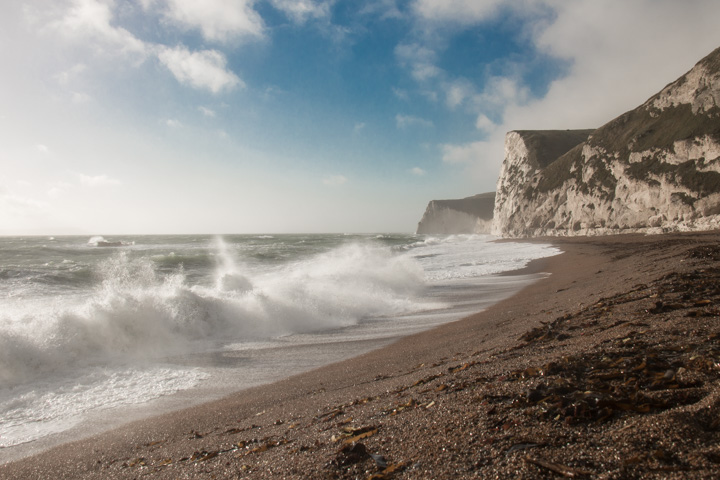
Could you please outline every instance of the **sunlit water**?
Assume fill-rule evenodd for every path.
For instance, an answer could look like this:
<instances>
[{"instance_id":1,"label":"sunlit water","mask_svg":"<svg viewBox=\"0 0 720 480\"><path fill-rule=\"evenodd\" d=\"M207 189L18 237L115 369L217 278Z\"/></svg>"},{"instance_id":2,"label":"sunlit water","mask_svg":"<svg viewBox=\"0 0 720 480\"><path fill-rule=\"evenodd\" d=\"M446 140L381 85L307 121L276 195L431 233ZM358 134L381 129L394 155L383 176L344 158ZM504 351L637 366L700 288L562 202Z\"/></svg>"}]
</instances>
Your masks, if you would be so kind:
<instances>
[{"instance_id":1,"label":"sunlit water","mask_svg":"<svg viewBox=\"0 0 720 480\"><path fill-rule=\"evenodd\" d=\"M44 439L108 412L136 405L178 407L169 399L180 397L198 402L289 375L370 350L400 337L458 318L517 291L528 279L494 275L524 267L531 259L557 254L558 250L546 245L493 242L486 236L431 237L408 235L323 235L227 236L141 236L104 239L100 237L0 237L0 461L18 445Z\"/></svg>"}]
</instances>

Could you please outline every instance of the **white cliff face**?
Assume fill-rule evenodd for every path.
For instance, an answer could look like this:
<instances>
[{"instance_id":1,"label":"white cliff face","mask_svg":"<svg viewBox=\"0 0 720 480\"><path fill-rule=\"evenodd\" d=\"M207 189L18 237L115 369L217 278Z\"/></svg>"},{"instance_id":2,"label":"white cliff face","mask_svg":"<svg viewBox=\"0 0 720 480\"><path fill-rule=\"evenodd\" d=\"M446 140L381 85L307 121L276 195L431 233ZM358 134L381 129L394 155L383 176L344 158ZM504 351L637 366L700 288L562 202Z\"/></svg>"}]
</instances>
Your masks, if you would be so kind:
<instances>
[{"instance_id":1,"label":"white cliff face","mask_svg":"<svg viewBox=\"0 0 720 480\"><path fill-rule=\"evenodd\" d=\"M458 200L434 200L429 203L417 229L417 234L489 234L491 229L494 199L494 193L486 193Z\"/></svg>"},{"instance_id":2,"label":"white cliff face","mask_svg":"<svg viewBox=\"0 0 720 480\"><path fill-rule=\"evenodd\" d=\"M418 226L417 233L422 234L477 234L490 233L491 220L482 220L470 214L439 205L433 201L429 205Z\"/></svg>"},{"instance_id":3,"label":"white cliff face","mask_svg":"<svg viewBox=\"0 0 720 480\"><path fill-rule=\"evenodd\" d=\"M506 135L505 157L497 187L493 229L495 235L514 237L549 235L598 235L635 232L656 233L671 231L703 230L720 228L720 70L720 48L687 74L641 106L595 131L586 142L544 167L532 161L527 132L511 132Z\"/></svg>"},{"instance_id":4,"label":"white cliff face","mask_svg":"<svg viewBox=\"0 0 720 480\"><path fill-rule=\"evenodd\" d=\"M637 158L655 158L661 165L674 167L686 165L699 173L715 172L720 176L720 144L712 141L705 143L710 160L698 154L697 145L690 149L678 148L678 153L667 151L642 152L633 158L636 162L610 158L607 164L615 183L614 188L608 190L596 185L592 187L593 167L589 164L582 172L582 181L572 178L565 181L557 188L547 192L537 192L532 200L527 198L528 185L537 185L541 172L525 172L520 168L513 169L514 175L505 174L499 183L493 234L507 237L594 235L641 232L654 233L716 229L720 227L720 192L700 192L682 184L671 169L665 174L649 173L647 179L635 179L628 171L631 165L638 162ZM582 155L583 160L603 153L585 145ZM522 141L514 135L505 141L514 143ZM507 163L516 163L524 157L518 157ZM521 151L517 147L510 151Z\"/></svg>"},{"instance_id":5,"label":"white cliff face","mask_svg":"<svg viewBox=\"0 0 720 480\"><path fill-rule=\"evenodd\" d=\"M713 70L707 62L701 62L683 77L683 81L676 81L664 88L659 94L648 101L644 106L662 111L668 108L683 105L690 105L693 114L707 114L714 108L720 106L720 83L718 83L718 72Z\"/></svg>"},{"instance_id":6,"label":"white cliff face","mask_svg":"<svg viewBox=\"0 0 720 480\"><path fill-rule=\"evenodd\" d=\"M505 159L502 165L496 191L496 196L493 219L506 219L502 221L493 220L491 234L501 236L505 226L511 218L521 207L522 198L520 192L524 187L529 184L532 177L540 168L537 164L531 165L529 158L529 152L519 132L510 132L506 135L505 144Z\"/></svg>"}]
</instances>

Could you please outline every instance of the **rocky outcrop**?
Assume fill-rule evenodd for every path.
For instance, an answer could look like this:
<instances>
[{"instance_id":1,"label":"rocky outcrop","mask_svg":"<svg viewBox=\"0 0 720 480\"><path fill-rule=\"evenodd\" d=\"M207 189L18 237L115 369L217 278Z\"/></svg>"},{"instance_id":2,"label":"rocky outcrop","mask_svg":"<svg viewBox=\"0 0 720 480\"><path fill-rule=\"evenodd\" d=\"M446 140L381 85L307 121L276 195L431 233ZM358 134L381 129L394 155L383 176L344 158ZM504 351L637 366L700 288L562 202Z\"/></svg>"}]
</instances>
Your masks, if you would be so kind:
<instances>
[{"instance_id":1,"label":"rocky outcrop","mask_svg":"<svg viewBox=\"0 0 720 480\"><path fill-rule=\"evenodd\" d=\"M720 228L720 48L696 64L692 70L641 105L594 131L514 131L506 135L505 158L498 182L493 227L493 234L510 237L523 237L545 235L587 235L635 232L658 233L670 231L704 230Z\"/></svg>"},{"instance_id":2,"label":"rocky outcrop","mask_svg":"<svg viewBox=\"0 0 720 480\"><path fill-rule=\"evenodd\" d=\"M434 200L429 203L417 229L417 234L489 234L491 230L494 206L495 192L490 192L456 200Z\"/></svg>"}]
</instances>

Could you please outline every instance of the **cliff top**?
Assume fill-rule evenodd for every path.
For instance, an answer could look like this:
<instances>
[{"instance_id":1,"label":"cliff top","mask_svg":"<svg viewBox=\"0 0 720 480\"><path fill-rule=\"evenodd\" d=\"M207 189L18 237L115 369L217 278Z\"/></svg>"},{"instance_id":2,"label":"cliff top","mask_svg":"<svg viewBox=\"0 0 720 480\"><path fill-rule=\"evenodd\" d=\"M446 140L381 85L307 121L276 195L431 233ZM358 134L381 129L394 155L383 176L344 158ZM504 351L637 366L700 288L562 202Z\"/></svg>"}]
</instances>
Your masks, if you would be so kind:
<instances>
[{"instance_id":1,"label":"cliff top","mask_svg":"<svg viewBox=\"0 0 720 480\"><path fill-rule=\"evenodd\" d=\"M720 93L717 88L720 71L720 47L698 62L690 71L669 84L638 107L623 114L597 129L582 143L556 157L543 151L545 163L538 161L539 168L543 170L543 177L537 185L537 191L544 193L559 187L563 182L574 176L580 181L581 170L570 168L580 162L582 145L589 145L601 151L611 152L628 164L631 152L667 151L674 152L675 142L706 137L720 139L720 108L718 104ZM692 190L705 193L716 191L720 188L720 175L716 172L700 172L692 165L688 164L679 168L659 162L656 156L651 156L633 164L627 172L634 177L647 180L654 176L666 174L669 169L677 169L676 175L683 186ZM608 169L598 162L590 186L603 185L612 190L614 181ZM535 139L533 144L523 137L530 151L546 147Z\"/></svg>"},{"instance_id":2,"label":"cliff top","mask_svg":"<svg viewBox=\"0 0 720 480\"><path fill-rule=\"evenodd\" d=\"M437 206L441 206L473 215L482 219L491 219L493 215L495 192L488 192L461 199L435 200L431 201Z\"/></svg>"},{"instance_id":3,"label":"cliff top","mask_svg":"<svg viewBox=\"0 0 720 480\"><path fill-rule=\"evenodd\" d=\"M536 163L541 170L579 144L586 141L590 135L594 132L594 129L579 129L575 130L519 130L515 131L523 140L528 150L529 161Z\"/></svg>"},{"instance_id":4,"label":"cliff top","mask_svg":"<svg viewBox=\"0 0 720 480\"><path fill-rule=\"evenodd\" d=\"M589 142L610 151L617 151L624 156L631 152L640 152L652 149L672 149L675 141L701 137L707 135L720 139L720 109L718 105L718 76L720 76L720 47L701 60L688 72L667 86L640 106L616 118L594 132Z\"/></svg>"},{"instance_id":5,"label":"cliff top","mask_svg":"<svg viewBox=\"0 0 720 480\"><path fill-rule=\"evenodd\" d=\"M498 196L494 218L493 234L505 236L573 235L713 229L720 225L720 47L696 63L693 68L640 105L594 130L543 131L517 131L509 133L506 142L506 157L498 184Z\"/></svg>"}]
</instances>

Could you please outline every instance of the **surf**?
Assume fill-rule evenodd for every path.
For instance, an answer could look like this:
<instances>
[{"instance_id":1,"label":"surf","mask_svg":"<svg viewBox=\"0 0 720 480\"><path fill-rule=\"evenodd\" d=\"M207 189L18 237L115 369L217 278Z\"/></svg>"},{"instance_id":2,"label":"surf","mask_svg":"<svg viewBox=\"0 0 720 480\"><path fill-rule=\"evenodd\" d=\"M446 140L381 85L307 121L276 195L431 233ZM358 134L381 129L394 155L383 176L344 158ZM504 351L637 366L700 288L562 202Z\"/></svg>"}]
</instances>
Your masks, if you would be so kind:
<instances>
[{"instance_id":1,"label":"surf","mask_svg":"<svg viewBox=\"0 0 720 480\"><path fill-rule=\"evenodd\" d=\"M529 258L553 253L536 246L510 248L489 244L487 238L467 237L442 238L389 235L356 236L317 235L259 236L228 236L127 237L125 247L101 249L88 248L86 239L59 237L46 245L47 239L0 239L5 245L0 254L23 260L11 265L0 285L6 292L0 311L0 448L28 442L71 428L92 412L145 403L183 391L197 390L211 384L216 389L242 388L246 379L259 382L358 350L341 345L360 339L369 348L386 337L407 334L453 317L426 320L458 300L432 290L444 282L467 282L479 276L524 265ZM253 352L269 348L276 353L271 372ZM327 342L333 354L309 354L315 350L292 347ZM242 379L229 374L240 369L224 359L244 358ZM412 316L423 311L426 321Z\"/></svg>"}]
</instances>

